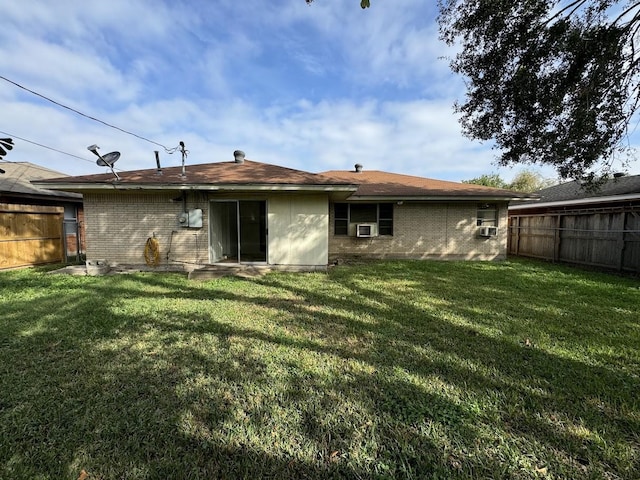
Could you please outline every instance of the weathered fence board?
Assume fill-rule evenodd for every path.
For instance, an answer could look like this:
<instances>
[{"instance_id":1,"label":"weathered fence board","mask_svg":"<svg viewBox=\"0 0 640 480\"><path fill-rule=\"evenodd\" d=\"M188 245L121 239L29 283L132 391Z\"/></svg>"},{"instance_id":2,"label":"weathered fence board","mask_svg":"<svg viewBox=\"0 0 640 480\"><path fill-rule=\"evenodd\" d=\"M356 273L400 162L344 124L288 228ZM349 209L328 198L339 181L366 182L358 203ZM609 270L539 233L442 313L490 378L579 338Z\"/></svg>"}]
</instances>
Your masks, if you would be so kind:
<instances>
[{"instance_id":1,"label":"weathered fence board","mask_svg":"<svg viewBox=\"0 0 640 480\"><path fill-rule=\"evenodd\" d=\"M60 207L4 204L0 204L0 269L13 268L40 264L62 262L64 258L63 218L64 209Z\"/></svg>"},{"instance_id":2,"label":"weathered fence board","mask_svg":"<svg viewBox=\"0 0 640 480\"><path fill-rule=\"evenodd\" d=\"M512 255L526 256L556 261L610 268L627 271L640 272L640 214L636 211L609 211L611 212L571 213L549 213L537 215L514 215L509 218L509 238L508 253Z\"/></svg>"},{"instance_id":3,"label":"weathered fence board","mask_svg":"<svg viewBox=\"0 0 640 480\"><path fill-rule=\"evenodd\" d=\"M640 271L640 212L630 212L625 219L624 229L625 231L623 241L625 246L621 260L622 265L631 270Z\"/></svg>"}]
</instances>

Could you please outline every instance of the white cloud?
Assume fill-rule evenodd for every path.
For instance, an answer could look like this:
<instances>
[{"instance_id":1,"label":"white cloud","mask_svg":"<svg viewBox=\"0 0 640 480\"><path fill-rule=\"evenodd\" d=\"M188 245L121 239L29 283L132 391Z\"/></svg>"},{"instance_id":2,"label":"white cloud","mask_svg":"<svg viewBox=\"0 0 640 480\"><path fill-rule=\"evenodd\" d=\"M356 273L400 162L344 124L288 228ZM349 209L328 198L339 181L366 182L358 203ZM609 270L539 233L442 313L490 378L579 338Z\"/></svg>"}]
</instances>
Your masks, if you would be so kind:
<instances>
[{"instance_id":1,"label":"white cloud","mask_svg":"<svg viewBox=\"0 0 640 480\"><path fill-rule=\"evenodd\" d=\"M33 39L17 33L13 38L13 42L5 48L0 48L0 55L4 58L12 58L11 52L16 50L20 52L20 57L29 60L10 63L6 66L7 76L28 80L29 88L45 95L56 96L56 100L73 102L74 98L99 92L106 97L122 102L135 98L140 87L134 80L125 76L106 59L89 52L78 51L56 44L48 43L38 39Z\"/></svg>"},{"instance_id":2,"label":"white cloud","mask_svg":"<svg viewBox=\"0 0 640 480\"><path fill-rule=\"evenodd\" d=\"M90 2L63 0L57 2L0 0L4 23L0 35L0 57L12 59L3 65L4 76L90 115L168 147L184 141L190 151L189 164L231 160L233 149L244 149L250 159L312 171L352 168L355 162L370 168L459 181L495 171L507 178L518 170L495 168L490 147L463 138L451 104L463 91L461 80L452 76L441 56L451 52L438 40L434 4L415 0L380 1L363 12L355 0L317 0L310 8L303 0L187 2L130 1ZM6 160L31 161L72 175L100 172L86 146L97 142L104 152L118 149L123 154L116 167L123 169L154 168L153 150L160 149L163 167L180 165L180 155L165 155L161 147L74 114L0 81L1 130L83 157L85 162L19 141Z\"/></svg>"}]
</instances>

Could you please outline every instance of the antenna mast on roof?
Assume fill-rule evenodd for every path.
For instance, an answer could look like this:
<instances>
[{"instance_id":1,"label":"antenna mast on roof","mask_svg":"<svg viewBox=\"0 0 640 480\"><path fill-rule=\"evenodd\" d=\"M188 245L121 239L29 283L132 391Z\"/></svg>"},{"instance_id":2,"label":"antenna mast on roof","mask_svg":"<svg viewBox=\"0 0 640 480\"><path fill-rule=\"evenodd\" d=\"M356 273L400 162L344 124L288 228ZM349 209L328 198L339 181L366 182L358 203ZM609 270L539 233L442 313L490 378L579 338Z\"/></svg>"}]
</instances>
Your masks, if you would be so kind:
<instances>
[{"instance_id":1,"label":"antenna mast on roof","mask_svg":"<svg viewBox=\"0 0 640 480\"><path fill-rule=\"evenodd\" d=\"M187 156L188 152L185 148L185 145L183 141L180 141L179 143L182 156L182 171L181 176L184 177L186 176L185 164L185 160Z\"/></svg>"}]
</instances>

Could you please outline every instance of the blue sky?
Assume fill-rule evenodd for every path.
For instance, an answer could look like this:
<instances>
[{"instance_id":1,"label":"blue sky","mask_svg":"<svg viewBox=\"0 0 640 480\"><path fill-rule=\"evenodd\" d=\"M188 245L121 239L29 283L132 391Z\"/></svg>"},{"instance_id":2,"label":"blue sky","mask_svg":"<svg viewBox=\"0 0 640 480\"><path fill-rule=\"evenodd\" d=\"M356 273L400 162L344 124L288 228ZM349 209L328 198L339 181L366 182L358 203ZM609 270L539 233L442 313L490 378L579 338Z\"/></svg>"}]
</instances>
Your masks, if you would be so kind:
<instances>
[{"instance_id":1,"label":"blue sky","mask_svg":"<svg viewBox=\"0 0 640 480\"><path fill-rule=\"evenodd\" d=\"M32 1L0 0L2 15L0 34L0 75L77 110L170 148L183 141L189 151L187 165L232 160L234 149L245 150L248 159L315 172L351 168L358 162L366 168L457 181L496 172L509 181L523 167L498 168L490 145L463 138L452 105L464 96L464 82L450 72L445 56L454 54L438 39L436 2L415 0L373 1L371 9L361 10L358 0L317 0L309 7L304 0L214 0L210 1L78 0ZM118 170L155 168L154 150L159 149L162 166L180 166L180 154L167 155L161 147L75 114L0 80L0 130L83 158L70 157L15 139L16 147L4 160L29 161L70 175L105 173L85 147L98 143L101 152L121 151ZM555 177L553 170L533 167L547 177ZM640 173L636 162L630 173Z\"/></svg>"}]
</instances>

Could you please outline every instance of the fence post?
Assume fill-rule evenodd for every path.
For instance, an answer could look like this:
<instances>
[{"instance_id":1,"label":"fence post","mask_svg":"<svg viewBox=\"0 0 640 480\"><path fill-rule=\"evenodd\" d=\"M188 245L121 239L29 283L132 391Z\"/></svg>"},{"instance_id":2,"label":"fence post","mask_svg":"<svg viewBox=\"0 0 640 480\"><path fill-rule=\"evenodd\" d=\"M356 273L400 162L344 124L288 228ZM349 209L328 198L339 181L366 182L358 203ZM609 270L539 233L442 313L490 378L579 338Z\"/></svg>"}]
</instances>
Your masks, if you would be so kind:
<instances>
[{"instance_id":1,"label":"fence post","mask_svg":"<svg viewBox=\"0 0 640 480\"><path fill-rule=\"evenodd\" d=\"M561 215L557 215L556 218L554 233L554 242L553 261L554 263L558 261L560 256L561 232Z\"/></svg>"},{"instance_id":2,"label":"fence post","mask_svg":"<svg viewBox=\"0 0 640 480\"><path fill-rule=\"evenodd\" d=\"M617 258L618 261L617 268L618 271L622 271L624 264L625 242L625 229L627 213L623 211L620 215L619 225L617 229L618 231L617 240L616 244L619 251Z\"/></svg>"}]
</instances>

